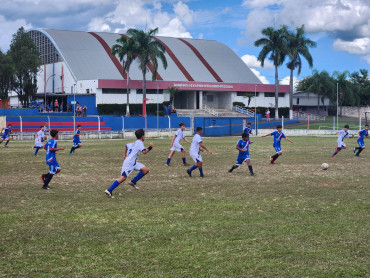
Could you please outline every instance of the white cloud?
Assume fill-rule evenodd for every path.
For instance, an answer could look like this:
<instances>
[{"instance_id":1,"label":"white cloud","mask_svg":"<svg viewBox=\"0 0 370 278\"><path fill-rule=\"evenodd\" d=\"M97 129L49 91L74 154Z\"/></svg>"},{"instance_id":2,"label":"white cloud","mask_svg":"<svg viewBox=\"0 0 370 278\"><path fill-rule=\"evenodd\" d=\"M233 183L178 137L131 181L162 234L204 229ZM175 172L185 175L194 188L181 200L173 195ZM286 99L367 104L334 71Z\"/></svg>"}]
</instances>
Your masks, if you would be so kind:
<instances>
[{"instance_id":1,"label":"white cloud","mask_svg":"<svg viewBox=\"0 0 370 278\"><path fill-rule=\"evenodd\" d=\"M335 40L334 44L333 45L336 50L340 50L345 51L352 54L362 54L360 55L370 54L370 38L361 38L351 41L344 41L340 39Z\"/></svg>"},{"instance_id":2,"label":"white cloud","mask_svg":"<svg viewBox=\"0 0 370 278\"><path fill-rule=\"evenodd\" d=\"M241 58L249 67L254 68L262 68L260 61L258 61L257 57L253 55L251 55L245 54L247 55L243 55ZM264 67L263 68L268 69L273 69L274 67L272 62L266 59L264 63Z\"/></svg>"},{"instance_id":3,"label":"white cloud","mask_svg":"<svg viewBox=\"0 0 370 278\"><path fill-rule=\"evenodd\" d=\"M251 70L263 84L270 84L270 83L265 76L264 76L257 70L253 68L250 68Z\"/></svg>"},{"instance_id":4,"label":"white cloud","mask_svg":"<svg viewBox=\"0 0 370 278\"><path fill-rule=\"evenodd\" d=\"M370 65L370 54L366 55L363 57L366 62Z\"/></svg>"},{"instance_id":5,"label":"white cloud","mask_svg":"<svg viewBox=\"0 0 370 278\"><path fill-rule=\"evenodd\" d=\"M280 84L283 85L290 85L290 76L288 76L284 77L284 78L280 80ZM296 90L296 88L299 82L299 81L294 75L293 77L293 88L295 92Z\"/></svg>"},{"instance_id":6,"label":"white cloud","mask_svg":"<svg viewBox=\"0 0 370 278\"><path fill-rule=\"evenodd\" d=\"M4 16L0 15L0 31L1 29L0 36L0 49L4 52L8 50L9 48L10 41L12 40L12 35L17 32L18 29L23 26L26 29L32 28L32 25L27 23L26 20L22 19L18 19L14 21L8 21Z\"/></svg>"},{"instance_id":7,"label":"white cloud","mask_svg":"<svg viewBox=\"0 0 370 278\"><path fill-rule=\"evenodd\" d=\"M88 29L92 31L92 30L98 32L110 32L111 30L110 26L107 24L103 22L105 21L101 18L93 18L89 24L88 27Z\"/></svg>"}]
</instances>

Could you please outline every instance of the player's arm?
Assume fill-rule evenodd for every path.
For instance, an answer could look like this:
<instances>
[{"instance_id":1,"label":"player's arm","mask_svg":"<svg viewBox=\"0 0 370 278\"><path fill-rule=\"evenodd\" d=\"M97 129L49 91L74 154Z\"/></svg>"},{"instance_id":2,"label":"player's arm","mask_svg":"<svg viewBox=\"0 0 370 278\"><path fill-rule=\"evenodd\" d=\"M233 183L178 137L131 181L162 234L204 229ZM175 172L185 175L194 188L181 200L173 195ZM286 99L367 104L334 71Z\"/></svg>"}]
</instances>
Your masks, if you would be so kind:
<instances>
[{"instance_id":1,"label":"player's arm","mask_svg":"<svg viewBox=\"0 0 370 278\"><path fill-rule=\"evenodd\" d=\"M294 142L287 137L284 138L291 143L292 143Z\"/></svg>"},{"instance_id":2,"label":"player's arm","mask_svg":"<svg viewBox=\"0 0 370 278\"><path fill-rule=\"evenodd\" d=\"M39 140L38 135L36 132L36 139Z\"/></svg>"},{"instance_id":3,"label":"player's arm","mask_svg":"<svg viewBox=\"0 0 370 278\"><path fill-rule=\"evenodd\" d=\"M64 147L60 147L62 148L50 148L50 151L57 151L64 150Z\"/></svg>"},{"instance_id":4,"label":"player's arm","mask_svg":"<svg viewBox=\"0 0 370 278\"><path fill-rule=\"evenodd\" d=\"M154 143L152 142L150 142L149 147L141 152L144 154L146 154L154 147Z\"/></svg>"},{"instance_id":5,"label":"player's arm","mask_svg":"<svg viewBox=\"0 0 370 278\"><path fill-rule=\"evenodd\" d=\"M202 148L208 152L210 154L212 154L212 150L211 152L203 143L202 141L200 144L201 148Z\"/></svg>"},{"instance_id":6,"label":"player's arm","mask_svg":"<svg viewBox=\"0 0 370 278\"><path fill-rule=\"evenodd\" d=\"M126 144L125 149L123 159L126 159L127 155L127 151L128 151L127 145Z\"/></svg>"},{"instance_id":7,"label":"player's arm","mask_svg":"<svg viewBox=\"0 0 370 278\"><path fill-rule=\"evenodd\" d=\"M264 135L260 136L263 137L271 136L271 133Z\"/></svg>"},{"instance_id":8,"label":"player's arm","mask_svg":"<svg viewBox=\"0 0 370 278\"><path fill-rule=\"evenodd\" d=\"M241 146L237 145L236 144L236 148L238 151L245 152L246 152L246 150L239 147Z\"/></svg>"},{"instance_id":9,"label":"player's arm","mask_svg":"<svg viewBox=\"0 0 370 278\"><path fill-rule=\"evenodd\" d=\"M176 138L176 136L175 134L172 140L170 148L171 147L172 149L173 145L173 144Z\"/></svg>"},{"instance_id":10,"label":"player's arm","mask_svg":"<svg viewBox=\"0 0 370 278\"><path fill-rule=\"evenodd\" d=\"M190 144L191 144L191 141L190 141L184 137L183 136L183 140Z\"/></svg>"}]
</instances>

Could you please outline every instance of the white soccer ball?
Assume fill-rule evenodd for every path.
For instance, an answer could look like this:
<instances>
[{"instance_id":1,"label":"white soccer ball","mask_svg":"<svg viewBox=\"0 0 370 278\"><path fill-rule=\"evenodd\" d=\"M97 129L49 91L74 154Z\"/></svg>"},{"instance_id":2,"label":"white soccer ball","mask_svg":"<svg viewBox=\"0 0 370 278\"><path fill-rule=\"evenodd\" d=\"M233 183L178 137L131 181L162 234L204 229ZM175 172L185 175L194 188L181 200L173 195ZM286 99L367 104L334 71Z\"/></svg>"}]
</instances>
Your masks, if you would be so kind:
<instances>
[{"instance_id":1,"label":"white soccer ball","mask_svg":"<svg viewBox=\"0 0 370 278\"><path fill-rule=\"evenodd\" d=\"M323 170L327 170L329 167L328 163L323 163L321 166L321 167Z\"/></svg>"}]
</instances>

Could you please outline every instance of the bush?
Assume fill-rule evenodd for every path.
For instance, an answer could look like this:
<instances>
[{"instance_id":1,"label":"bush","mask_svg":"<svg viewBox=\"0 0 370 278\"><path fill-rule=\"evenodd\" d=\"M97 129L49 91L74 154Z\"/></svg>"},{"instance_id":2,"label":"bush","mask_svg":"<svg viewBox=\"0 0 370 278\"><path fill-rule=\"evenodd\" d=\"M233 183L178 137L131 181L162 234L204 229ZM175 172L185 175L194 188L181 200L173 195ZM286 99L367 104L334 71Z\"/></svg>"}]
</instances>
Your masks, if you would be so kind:
<instances>
[{"instance_id":1,"label":"bush","mask_svg":"<svg viewBox=\"0 0 370 278\"><path fill-rule=\"evenodd\" d=\"M233 102L233 106L238 106L245 107L245 104L242 102Z\"/></svg>"},{"instance_id":2,"label":"bush","mask_svg":"<svg viewBox=\"0 0 370 278\"><path fill-rule=\"evenodd\" d=\"M124 116L126 113L126 104L98 104L97 107L99 115L107 115ZM134 116L137 116L142 114L142 104L130 104L130 114ZM146 105L147 115L157 115L157 104L148 104ZM159 108L162 109L164 105L160 104L159 103Z\"/></svg>"}]
</instances>

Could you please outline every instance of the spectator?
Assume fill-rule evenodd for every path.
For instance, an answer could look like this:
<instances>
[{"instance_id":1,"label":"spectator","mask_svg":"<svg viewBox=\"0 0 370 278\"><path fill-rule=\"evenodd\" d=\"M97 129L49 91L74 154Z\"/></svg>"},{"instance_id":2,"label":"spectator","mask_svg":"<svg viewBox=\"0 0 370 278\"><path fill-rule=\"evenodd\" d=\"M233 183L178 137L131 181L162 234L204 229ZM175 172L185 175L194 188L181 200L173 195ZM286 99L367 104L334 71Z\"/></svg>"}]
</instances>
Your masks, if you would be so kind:
<instances>
[{"instance_id":1,"label":"spectator","mask_svg":"<svg viewBox=\"0 0 370 278\"><path fill-rule=\"evenodd\" d=\"M87 109L86 105L84 105L83 110L83 116L86 117L87 115Z\"/></svg>"},{"instance_id":2,"label":"spectator","mask_svg":"<svg viewBox=\"0 0 370 278\"><path fill-rule=\"evenodd\" d=\"M63 102L61 103L59 108L60 112L63 112Z\"/></svg>"},{"instance_id":3,"label":"spectator","mask_svg":"<svg viewBox=\"0 0 370 278\"><path fill-rule=\"evenodd\" d=\"M49 107L49 113L51 111L52 113L53 109L53 103L51 100Z\"/></svg>"},{"instance_id":4,"label":"spectator","mask_svg":"<svg viewBox=\"0 0 370 278\"><path fill-rule=\"evenodd\" d=\"M55 99L54 106L55 112L59 112L59 104L57 99Z\"/></svg>"},{"instance_id":5,"label":"spectator","mask_svg":"<svg viewBox=\"0 0 370 278\"><path fill-rule=\"evenodd\" d=\"M270 111L271 110L267 109L265 114L266 114L267 121L270 121Z\"/></svg>"}]
</instances>

